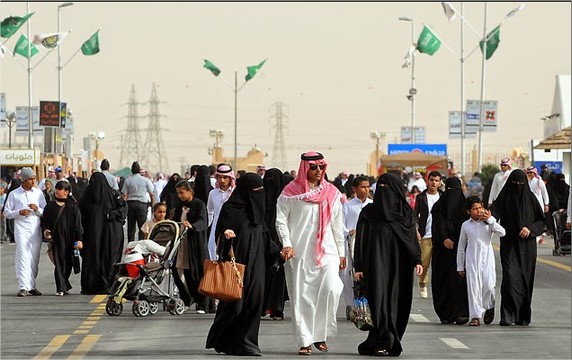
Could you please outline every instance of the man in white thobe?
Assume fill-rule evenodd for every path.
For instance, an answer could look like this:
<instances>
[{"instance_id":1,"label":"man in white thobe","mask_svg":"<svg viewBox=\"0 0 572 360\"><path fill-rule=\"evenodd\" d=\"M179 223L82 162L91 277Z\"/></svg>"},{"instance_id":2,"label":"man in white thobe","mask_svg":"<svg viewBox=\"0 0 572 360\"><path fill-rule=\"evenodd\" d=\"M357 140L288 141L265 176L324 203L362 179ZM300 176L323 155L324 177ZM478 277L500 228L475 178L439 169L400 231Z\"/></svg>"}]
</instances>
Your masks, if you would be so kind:
<instances>
[{"instance_id":1,"label":"man in white thobe","mask_svg":"<svg viewBox=\"0 0 572 360\"><path fill-rule=\"evenodd\" d=\"M354 297L353 292L353 277L350 271L353 267L353 254L355 239L355 234L359 215L363 207L374 201L369 198L370 190L370 186L368 178L364 176L358 176L353 179L352 186L355 197L350 200L343 205L344 231L345 244L344 244L347 267L339 272L341 278L344 285L343 296L346 307L346 319L349 320Z\"/></svg>"},{"instance_id":2,"label":"man in white thobe","mask_svg":"<svg viewBox=\"0 0 572 360\"><path fill-rule=\"evenodd\" d=\"M492 204L504 186L512 170L510 163L510 158L503 158L500 163L501 171L496 174L493 178L492 182L491 189L488 200L488 208L490 208Z\"/></svg>"},{"instance_id":3,"label":"man in white thobe","mask_svg":"<svg viewBox=\"0 0 572 360\"><path fill-rule=\"evenodd\" d=\"M226 164L219 164L215 173L216 184L214 189L209 192L207 203L207 208L209 227L211 228L208 241L208 246L209 256L211 260L217 260L215 232L218 220L222 206L229 198L235 186L235 176L231 166Z\"/></svg>"},{"instance_id":4,"label":"man in white thobe","mask_svg":"<svg viewBox=\"0 0 572 360\"><path fill-rule=\"evenodd\" d=\"M283 247L281 255L286 262L284 265L287 285L292 309L292 314L296 345L300 347L298 355L310 355L312 351L312 343L318 351L327 352L328 348L326 342L328 336L335 336L337 332L336 314L343 285L338 272L346 267L344 243L341 194L334 185L326 181L324 177L327 165L322 154L315 152L307 152L302 155L297 177L285 187L277 201L277 211L276 228Z\"/></svg>"},{"instance_id":5,"label":"man in white thobe","mask_svg":"<svg viewBox=\"0 0 572 360\"><path fill-rule=\"evenodd\" d=\"M4 214L7 219L14 219L14 234L16 246L15 263L16 276L18 281L19 289L17 296L22 297L33 295L34 296L43 295L36 287L36 280L38 273L38 267L42 242L42 236L40 224L40 219L46 205L46 201L42 191L35 187L36 179L36 175L32 169L28 167L24 167L21 171L21 177L22 183L20 187L10 193L5 203Z\"/></svg>"}]
</instances>

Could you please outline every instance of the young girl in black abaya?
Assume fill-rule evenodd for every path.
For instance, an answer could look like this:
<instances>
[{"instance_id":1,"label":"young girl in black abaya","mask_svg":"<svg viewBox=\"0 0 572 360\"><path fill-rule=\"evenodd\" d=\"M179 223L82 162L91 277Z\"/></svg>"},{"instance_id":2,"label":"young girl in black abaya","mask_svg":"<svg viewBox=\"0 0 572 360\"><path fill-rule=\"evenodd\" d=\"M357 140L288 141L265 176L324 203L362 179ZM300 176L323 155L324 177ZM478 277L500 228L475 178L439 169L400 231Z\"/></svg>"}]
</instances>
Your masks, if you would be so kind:
<instances>
[{"instance_id":1,"label":"young girl in black abaya","mask_svg":"<svg viewBox=\"0 0 572 360\"><path fill-rule=\"evenodd\" d=\"M74 200L70 199L69 196L71 189L69 182L63 181L59 181L55 187L55 201L49 202L44 210L41 221L41 225L45 239L51 241L53 250L54 260L54 275L57 291L55 296L60 296L67 295L72 287L69 281L73 266L74 247L81 249L83 245L82 240L83 230L80 212L78 207Z\"/></svg>"}]
</instances>

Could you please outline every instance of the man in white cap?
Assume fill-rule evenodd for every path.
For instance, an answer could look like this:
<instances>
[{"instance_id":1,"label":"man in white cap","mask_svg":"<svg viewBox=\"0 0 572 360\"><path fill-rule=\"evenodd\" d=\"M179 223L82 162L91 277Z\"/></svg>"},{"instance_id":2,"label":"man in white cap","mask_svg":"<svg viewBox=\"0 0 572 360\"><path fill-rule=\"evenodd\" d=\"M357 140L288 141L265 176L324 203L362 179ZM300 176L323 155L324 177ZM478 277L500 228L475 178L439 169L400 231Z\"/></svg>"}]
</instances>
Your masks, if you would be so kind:
<instances>
[{"instance_id":1,"label":"man in white cap","mask_svg":"<svg viewBox=\"0 0 572 360\"><path fill-rule=\"evenodd\" d=\"M492 181L491 189L490 194L488 198L488 208L490 208L492 204L504 186L512 170L509 157L502 159L500 165L502 170L495 175Z\"/></svg>"},{"instance_id":2,"label":"man in white cap","mask_svg":"<svg viewBox=\"0 0 572 360\"><path fill-rule=\"evenodd\" d=\"M235 186L236 179L232 167L227 164L222 163L217 166L215 174L216 181L215 188L211 190L208 196L207 208L209 227L211 228L209 236L208 245L209 255L211 260L216 260L216 246L215 231L217 222L223 203L227 201L231 194Z\"/></svg>"},{"instance_id":3,"label":"man in white cap","mask_svg":"<svg viewBox=\"0 0 572 360\"><path fill-rule=\"evenodd\" d=\"M38 296L43 294L36 288L36 279L38 272L38 267L42 242L42 236L40 224L40 219L46 204L42 191L35 187L36 181L36 173L29 167L24 167L21 171L21 186L9 194L5 205L4 212L6 219L14 219L14 231L16 246L15 262L16 274L20 290L16 296L23 297L32 295Z\"/></svg>"}]
</instances>

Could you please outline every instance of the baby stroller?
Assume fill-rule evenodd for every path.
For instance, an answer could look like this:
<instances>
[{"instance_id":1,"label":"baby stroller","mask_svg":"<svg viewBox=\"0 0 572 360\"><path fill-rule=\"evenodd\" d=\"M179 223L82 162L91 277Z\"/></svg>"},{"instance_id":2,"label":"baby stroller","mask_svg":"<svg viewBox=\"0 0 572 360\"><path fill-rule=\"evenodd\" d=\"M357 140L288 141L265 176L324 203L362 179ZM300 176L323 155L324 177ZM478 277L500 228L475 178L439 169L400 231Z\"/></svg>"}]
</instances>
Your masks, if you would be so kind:
<instances>
[{"instance_id":1,"label":"baby stroller","mask_svg":"<svg viewBox=\"0 0 572 360\"><path fill-rule=\"evenodd\" d=\"M569 256L571 253L571 230L565 228L567 214L566 210L562 212L556 211L552 215L554 223L554 243L553 256L560 256L568 254Z\"/></svg>"},{"instance_id":2,"label":"baby stroller","mask_svg":"<svg viewBox=\"0 0 572 360\"><path fill-rule=\"evenodd\" d=\"M120 316L123 310L122 299L133 301L132 310L133 314L138 317L144 317L150 314L157 314L161 302L171 315L180 315L184 313L185 306L183 301L173 295L173 287L171 283L171 269L174 264L174 258L181 240L186 234L187 228L178 223L171 220L164 220L156 223L151 230L148 240L129 242L123 261L114 265L118 268L118 275L106 304L106 313L110 316ZM164 290L162 286L164 281L168 281L168 290Z\"/></svg>"}]
</instances>

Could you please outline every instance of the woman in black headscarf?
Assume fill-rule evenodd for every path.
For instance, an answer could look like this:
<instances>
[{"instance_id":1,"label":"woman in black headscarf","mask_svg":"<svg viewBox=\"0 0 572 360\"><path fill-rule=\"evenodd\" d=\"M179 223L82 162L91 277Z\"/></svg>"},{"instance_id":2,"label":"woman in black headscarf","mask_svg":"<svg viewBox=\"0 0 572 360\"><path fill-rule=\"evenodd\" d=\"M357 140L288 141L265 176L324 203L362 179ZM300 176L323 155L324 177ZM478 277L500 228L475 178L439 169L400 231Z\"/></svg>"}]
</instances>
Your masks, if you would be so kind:
<instances>
[{"instance_id":1,"label":"woman in black headscarf","mask_svg":"<svg viewBox=\"0 0 572 360\"><path fill-rule=\"evenodd\" d=\"M526 174L520 168L512 171L493 205L493 214L506 231L506 235L500 239L500 253L502 269L500 325L507 326L515 324L524 326L528 326L531 321L531 304L535 273L537 252L536 237L542 234L544 230L544 217L543 210L534 195L530 190Z\"/></svg>"},{"instance_id":2,"label":"woman in black headscarf","mask_svg":"<svg viewBox=\"0 0 572 360\"><path fill-rule=\"evenodd\" d=\"M181 179L180 175L177 173L173 173L169 179L162 192L161 191L160 201L167 204L167 217L170 217L172 210L179 204L180 200L177 193L176 186Z\"/></svg>"},{"instance_id":3,"label":"woman in black headscarf","mask_svg":"<svg viewBox=\"0 0 572 360\"><path fill-rule=\"evenodd\" d=\"M463 325L469 321L468 299L466 279L457 273L457 248L462 224L469 218L465 206L465 197L462 191L461 180L454 176L446 179L445 184L445 192L434 205L431 212L432 216L432 245L433 249L432 258L432 292L434 309L442 323Z\"/></svg>"},{"instance_id":4,"label":"woman in black headscarf","mask_svg":"<svg viewBox=\"0 0 572 360\"><path fill-rule=\"evenodd\" d=\"M410 314L413 295L413 268L418 276L422 273L420 245L416 237L416 225L414 213L406 199L401 181L392 174L383 174L378 180L373 202L362 209L357 223L354 261L355 279L360 281L371 310L374 329L369 331L367 339L357 347L360 355L391 356L399 356L403 350L401 340L405 332Z\"/></svg>"},{"instance_id":5,"label":"woman in black headscarf","mask_svg":"<svg viewBox=\"0 0 572 360\"><path fill-rule=\"evenodd\" d=\"M258 337L263 300L266 268L266 259L271 255L278 256L279 248L270 240L264 223L265 209L265 196L262 178L254 173L246 173L237 179L235 189L229 199L222 206L215 233L222 249L219 253L223 259L228 260L229 249L232 244L237 262L246 265L244 277L243 298L235 302L219 302L215 318L208 334L206 345L207 349L214 348L217 352L231 355L260 356L261 352L258 343Z\"/></svg>"},{"instance_id":6,"label":"woman in black headscarf","mask_svg":"<svg viewBox=\"0 0 572 360\"><path fill-rule=\"evenodd\" d=\"M283 313L285 301L287 297L287 293L285 275L283 267L276 264L267 271L265 284L262 316L268 315L274 320L283 320L284 316ZM292 179L287 177L278 168L270 168L265 173L263 179L266 207L264 219L271 239L281 250L282 246L278 236L275 224L276 222L276 211L277 199L284 188Z\"/></svg>"},{"instance_id":7,"label":"woman in black headscarf","mask_svg":"<svg viewBox=\"0 0 572 360\"><path fill-rule=\"evenodd\" d=\"M205 165L201 165L197 170L193 187L194 191L194 197L202 201L206 205L208 201L208 196L210 192L213 188L210 181L210 171L209 167Z\"/></svg>"},{"instance_id":8,"label":"woman in black headscarf","mask_svg":"<svg viewBox=\"0 0 572 360\"><path fill-rule=\"evenodd\" d=\"M116 269L113 265L121 260L124 238L123 226L127 213L127 205L120 193L110 187L104 174L96 171L92 176L79 204L84 232L83 241L81 252L82 259L81 294L108 294L114 284Z\"/></svg>"}]
</instances>

